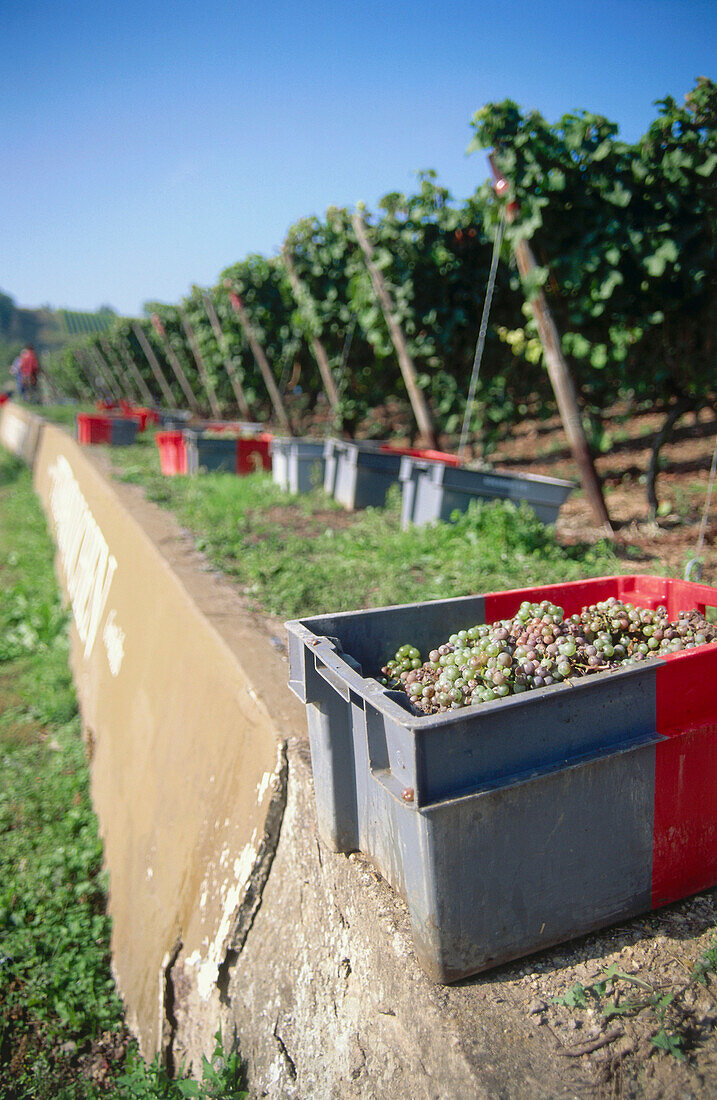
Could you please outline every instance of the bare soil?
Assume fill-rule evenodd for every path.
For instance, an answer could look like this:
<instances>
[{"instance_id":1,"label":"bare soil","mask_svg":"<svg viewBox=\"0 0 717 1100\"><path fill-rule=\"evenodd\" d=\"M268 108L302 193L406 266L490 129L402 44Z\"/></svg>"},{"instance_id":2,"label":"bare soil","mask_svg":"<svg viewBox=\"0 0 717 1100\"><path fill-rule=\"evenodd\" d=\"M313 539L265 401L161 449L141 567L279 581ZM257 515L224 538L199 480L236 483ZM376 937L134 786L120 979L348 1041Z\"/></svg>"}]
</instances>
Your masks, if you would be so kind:
<instances>
[{"instance_id":1,"label":"bare soil","mask_svg":"<svg viewBox=\"0 0 717 1100\"><path fill-rule=\"evenodd\" d=\"M689 414L678 423L672 441L662 449L657 488L660 513L655 521L649 519L645 484L652 444L664 418L661 413L630 414L625 408L615 408L605 423L607 435L612 437L611 447L596 459L597 472L603 481L606 504L616 533L616 550L626 560L651 570L658 567L667 575L682 576L687 562L695 556L707 496L710 467L717 434L717 418L707 410L697 418ZM496 467L577 480L577 471L558 417L545 422L525 421L498 448L491 458ZM576 490L561 508L557 525L558 537L567 542L596 540L601 535L585 495ZM712 494L700 556L704 559L702 577L706 583L717 583L717 491Z\"/></svg>"}]
</instances>

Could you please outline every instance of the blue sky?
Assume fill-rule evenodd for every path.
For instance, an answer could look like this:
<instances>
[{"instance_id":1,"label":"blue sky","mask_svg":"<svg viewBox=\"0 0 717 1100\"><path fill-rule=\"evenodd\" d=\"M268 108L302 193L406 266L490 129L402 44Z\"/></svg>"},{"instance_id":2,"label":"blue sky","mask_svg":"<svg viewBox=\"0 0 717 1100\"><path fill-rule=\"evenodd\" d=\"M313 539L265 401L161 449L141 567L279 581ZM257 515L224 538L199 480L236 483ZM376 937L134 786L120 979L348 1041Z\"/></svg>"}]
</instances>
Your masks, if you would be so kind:
<instances>
[{"instance_id":1,"label":"blue sky","mask_svg":"<svg viewBox=\"0 0 717 1100\"><path fill-rule=\"evenodd\" d=\"M668 94L681 101L699 74L717 79L717 0L536 0L407 1L177 0L173 3L6 0L0 7L2 113L0 165L0 287L21 305L93 309L106 302L122 313L137 314L150 298L177 302L194 284L212 285L222 269L250 252L275 253L293 221L333 205L375 204L386 191L412 189L417 171L433 167L458 199L471 194L487 173L483 154L466 155L472 115L486 102L509 97L553 120L569 110L587 109L614 119L626 140L636 139L655 117L654 101Z\"/></svg>"}]
</instances>

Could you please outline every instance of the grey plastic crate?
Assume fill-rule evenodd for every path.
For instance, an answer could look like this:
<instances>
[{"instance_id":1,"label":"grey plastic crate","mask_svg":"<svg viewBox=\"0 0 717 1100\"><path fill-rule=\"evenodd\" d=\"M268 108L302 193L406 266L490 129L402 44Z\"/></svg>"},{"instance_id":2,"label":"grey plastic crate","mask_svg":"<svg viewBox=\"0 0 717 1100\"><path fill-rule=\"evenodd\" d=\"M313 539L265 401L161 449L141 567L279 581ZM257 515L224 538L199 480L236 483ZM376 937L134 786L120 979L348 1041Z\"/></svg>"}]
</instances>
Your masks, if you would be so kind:
<instances>
[{"instance_id":1,"label":"grey plastic crate","mask_svg":"<svg viewBox=\"0 0 717 1100\"><path fill-rule=\"evenodd\" d=\"M197 474L200 468L209 471L222 471L236 473L237 463L237 442L236 437L204 437L201 432L188 429L184 433L187 456L187 473L192 474Z\"/></svg>"},{"instance_id":2,"label":"grey plastic crate","mask_svg":"<svg viewBox=\"0 0 717 1100\"><path fill-rule=\"evenodd\" d=\"M324 483L325 463L323 441L287 438L274 438L269 446L272 459L272 477L275 483L283 489L292 493L304 493Z\"/></svg>"},{"instance_id":3,"label":"grey plastic crate","mask_svg":"<svg viewBox=\"0 0 717 1100\"><path fill-rule=\"evenodd\" d=\"M139 427L139 420L132 418L111 418L111 428L110 441L112 445L130 445L135 442L137 431Z\"/></svg>"},{"instance_id":4,"label":"grey plastic crate","mask_svg":"<svg viewBox=\"0 0 717 1100\"><path fill-rule=\"evenodd\" d=\"M548 524L556 522L559 509L575 486L572 482L539 475L524 475L474 470L463 467L451 467L441 463L404 456L401 463L400 478L402 489L402 525L404 529L412 525L420 526L430 522L449 521L454 511L465 512L473 499L505 499L529 504L541 522Z\"/></svg>"},{"instance_id":5,"label":"grey plastic crate","mask_svg":"<svg viewBox=\"0 0 717 1100\"><path fill-rule=\"evenodd\" d=\"M358 443L333 439L326 442L324 452L325 460L324 489L348 510L359 510L370 506L381 507L385 504L387 492L391 486L398 483L402 456L380 451L381 443L369 442Z\"/></svg>"},{"instance_id":6,"label":"grey plastic crate","mask_svg":"<svg viewBox=\"0 0 717 1100\"><path fill-rule=\"evenodd\" d=\"M386 689L369 675L406 640L425 652L456 630L485 620L484 596L456 599L316 617L288 623L291 689L306 704L320 835L336 851L361 850L407 901L418 960L435 980L452 981L651 908L655 746L663 738L656 733L655 662L435 716L415 712L405 694Z\"/></svg>"},{"instance_id":7,"label":"grey plastic crate","mask_svg":"<svg viewBox=\"0 0 717 1100\"><path fill-rule=\"evenodd\" d=\"M177 430L185 428L192 417L192 412L188 410L160 410L160 425L163 429L170 430Z\"/></svg>"}]
</instances>

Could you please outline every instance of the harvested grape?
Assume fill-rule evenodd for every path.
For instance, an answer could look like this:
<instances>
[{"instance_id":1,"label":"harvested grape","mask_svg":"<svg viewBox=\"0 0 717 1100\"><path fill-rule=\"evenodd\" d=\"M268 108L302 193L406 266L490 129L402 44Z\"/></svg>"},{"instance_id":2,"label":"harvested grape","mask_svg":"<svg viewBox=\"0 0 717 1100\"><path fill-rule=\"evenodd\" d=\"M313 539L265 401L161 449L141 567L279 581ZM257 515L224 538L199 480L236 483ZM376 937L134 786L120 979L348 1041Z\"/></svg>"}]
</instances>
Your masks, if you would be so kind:
<instances>
[{"instance_id":1,"label":"harvested grape","mask_svg":"<svg viewBox=\"0 0 717 1100\"><path fill-rule=\"evenodd\" d=\"M405 642L381 669L381 684L406 691L415 709L426 714L441 713L616 668L627 667L649 659L717 641L717 624L710 623L696 610L680 612L677 619L670 622L666 608L644 609L611 597L566 618L563 609L548 601L522 603L513 618L472 626L452 634L447 641L434 647L424 663L417 648Z\"/></svg>"}]
</instances>

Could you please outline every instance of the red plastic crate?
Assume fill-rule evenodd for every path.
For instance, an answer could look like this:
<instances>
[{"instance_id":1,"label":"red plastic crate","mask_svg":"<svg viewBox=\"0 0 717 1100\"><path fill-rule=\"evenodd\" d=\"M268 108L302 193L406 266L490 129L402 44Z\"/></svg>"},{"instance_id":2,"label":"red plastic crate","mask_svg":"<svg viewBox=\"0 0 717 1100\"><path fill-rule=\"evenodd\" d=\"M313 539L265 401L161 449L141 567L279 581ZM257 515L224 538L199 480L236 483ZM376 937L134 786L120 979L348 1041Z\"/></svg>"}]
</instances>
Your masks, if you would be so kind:
<instances>
[{"instance_id":1,"label":"red plastic crate","mask_svg":"<svg viewBox=\"0 0 717 1100\"><path fill-rule=\"evenodd\" d=\"M78 443L85 445L104 443L111 443L112 424L109 417L91 414L85 414L79 413L76 418Z\"/></svg>"},{"instance_id":2,"label":"red plastic crate","mask_svg":"<svg viewBox=\"0 0 717 1100\"><path fill-rule=\"evenodd\" d=\"M652 885L652 902L655 908L714 885L717 880L717 691L717 643L691 650L685 650L656 659L656 732L666 739L656 745ZM671 578L643 575L613 577L486 595L486 620L490 621L511 616L523 600L549 599L562 606L567 616L578 612L582 607L613 597L651 610L664 605L671 620L683 610L717 608L717 588Z\"/></svg>"},{"instance_id":3,"label":"red plastic crate","mask_svg":"<svg viewBox=\"0 0 717 1100\"><path fill-rule=\"evenodd\" d=\"M269 433L263 433L253 437L237 439L237 447L236 470L237 474L246 474L254 472L258 469L271 470L272 466L272 461L269 449L273 436Z\"/></svg>"},{"instance_id":4,"label":"red plastic crate","mask_svg":"<svg viewBox=\"0 0 717 1100\"><path fill-rule=\"evenodd\" d=\"M238 431L238 426L236 422L222 421L216 422L211 421L203 423L201 430L215 434L234 433Z\"/></svg>"},{"instance_id":5,"label":"red plastic crate","mask_svg":"<svg viewBox=\"0 0 717 1100\"><path fill-rule=\"evenodd\" d=\"M161 473L167 476L173 476L187 473L187 454L185 441L182 431L176 430L155 433L155 440L159 449Z\"/></svg>"},{"instance_id":6,"label":"red plastic crate","mask_svg":"<svg viewBox=\"0 0 717 1100\"><path fill-rule=\"evenodd\" d=\"M446 465L456 467L462 464L460 460L457 456L448 453L430 449L419 449L413 448L395 447L389 444L383 444L379 449L384 452L421 459L428 461L440 462Z\"/></svg>"},{"instance_id":7,"label":"red plastic crate","mask_svg":"<svg viewBox=\"0 0 717 1100\"><path fill-rule=\"evenodd\" d=\"M156 424L160 422L160 414L153 409L143 406L137 406L125 400L119 402L120 415L124 418L130 418L138 420L138 432L144 432L148 423Z\"/></svg>"},{"instance_id":8,"label":"red plastic crate","mask_svg":"<svg viewBox=\"0 0 717 1100\"><path fill-rule=\"evenodd\" d=\"M147 407L139 406L135 406L131 413L125 414L139 421L138 432L144 432L148 423L155 424L159 423L160 419L159 413L154 410Z\"/></svg>"}]
</instances>

